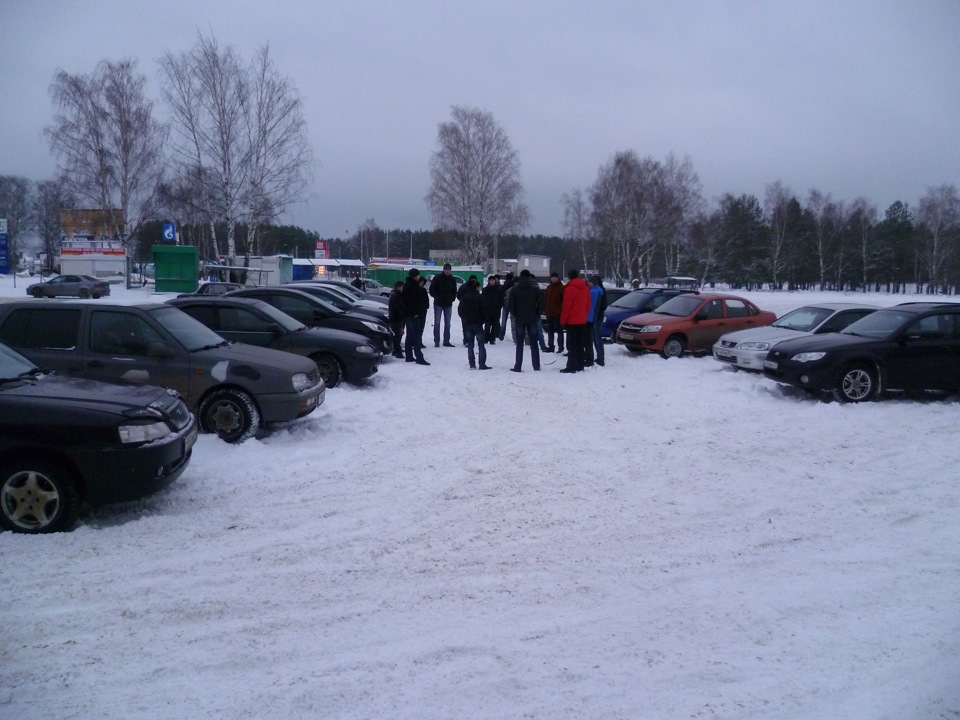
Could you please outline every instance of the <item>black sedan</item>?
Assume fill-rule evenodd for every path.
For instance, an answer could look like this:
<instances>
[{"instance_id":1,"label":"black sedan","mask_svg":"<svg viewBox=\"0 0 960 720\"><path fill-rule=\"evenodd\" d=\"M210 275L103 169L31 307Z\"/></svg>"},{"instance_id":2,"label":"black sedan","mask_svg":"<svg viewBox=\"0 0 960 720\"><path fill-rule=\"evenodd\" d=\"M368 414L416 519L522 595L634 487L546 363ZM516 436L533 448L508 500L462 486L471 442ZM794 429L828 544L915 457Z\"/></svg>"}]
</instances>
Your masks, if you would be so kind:
<instances>
[{"instance_id":1,"label":"black sedan","mask_svg":"<svg viewBox=\"0 0 960 720\"><path fill-rule=\"evenodd\" d=\"M29 285L26 290L27 294L35 298L71 297L88 298L98 298L110 295L110 287L109 283L88 275L60 275L49 280Z\"/></svg>"},{"instance_id":2,"label":"black sedan","mask_svg":"<svg viewBox=\"0 0 960 720\"><path fill-rule=\"evenodd\" d=\"M374 302L373 307L365 301L358 301L353 296L345 295L336 288L318 283L306 282L298 282L284 285L281 287L288 287L299 290L320 298L341 310L368 316L389 326L388 307Z\"/></svg>"},{"instance_id":3,"label":"black sedan","mask_svg":"<svg viewBox=\"0 0 960 720\"><path fill-rule=\"evenodd\" d=\"M923 391L960 391L960 303L906 303L875 312L851 324L840 332L788 340L778 344L768 353L764 363L764 374L771 379L812 392L828 392L841 402L867 401L888 390Z\"/></svg>"},{"instance_id":4,"label":"black sedan","mask_svg":"<svg viewBox=\"0 0 960 720\"><path fill-rule=\"evenodd\" d=\"M0 527L17 532L40 533L67 530L73 525L83 504L97 505L137 498L159 490L180 476L188 464L197 434L196 420L177 393L156 386L111 384L41 372L32 362L0 342Z\"/></svg>"},{"instance_id":5,"label":"black sedan","mask_svg":"<svg viewBox=\"0 0 960 720\"><path fill-rule=\"evenodd\" d=\"M388 325L371 317L349 311L344 311L323 300L296 289L287 287L258 287L247 288L229 293L226 297L246 297L263 301L310 327L325 327L349 331L363 335L371 340L380 352L390 352L392 348L392 332Z\"/></svg>"},{"instance_id":6,"label":"black sedan","mask_svg":"<svg viewBox=\"0 0 960 720\"><path fill-rule=\"evenodd\" d=\"M167 301L203 324L225 339L299 354L311 358L317 365L327 388L335 387L343 380L354 383L368 378L376 373L383 355L367 337L351 332L330 328L316 327L310 328L265 302L243 297L184 296Z\"/></svg>"}]
</instances>

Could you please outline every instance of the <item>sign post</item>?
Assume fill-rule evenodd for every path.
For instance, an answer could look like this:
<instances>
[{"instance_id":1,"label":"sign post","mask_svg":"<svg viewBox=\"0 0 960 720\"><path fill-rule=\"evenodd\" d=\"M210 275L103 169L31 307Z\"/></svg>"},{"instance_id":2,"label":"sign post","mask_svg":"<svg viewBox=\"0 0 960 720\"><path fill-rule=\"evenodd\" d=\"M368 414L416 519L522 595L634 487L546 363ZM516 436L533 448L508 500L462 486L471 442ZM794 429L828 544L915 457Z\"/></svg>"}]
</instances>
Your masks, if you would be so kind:
<instances>
[{"instance_id":1,"label":"sign post","mask_svg":"<svg viewBox=\"0 0 960 720\"><path fill-rule=\"evenodd\" d=\"M7 218L0 218L0 274L6 274L10 272L9 257L9 248Z\"/></svg>"}]
</instances>

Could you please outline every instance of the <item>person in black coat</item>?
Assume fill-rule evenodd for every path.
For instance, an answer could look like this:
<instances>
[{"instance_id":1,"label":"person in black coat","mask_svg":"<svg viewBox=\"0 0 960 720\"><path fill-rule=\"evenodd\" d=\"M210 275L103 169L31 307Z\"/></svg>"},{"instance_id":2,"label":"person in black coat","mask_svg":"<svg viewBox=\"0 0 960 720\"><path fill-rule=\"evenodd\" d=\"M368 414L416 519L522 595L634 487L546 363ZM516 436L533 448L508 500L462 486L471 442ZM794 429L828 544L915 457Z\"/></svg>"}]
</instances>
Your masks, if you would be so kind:
<instances>
[{"instance_id":1,"label":"person in black coat","mask_svg":"<svg viewBox=\"0 0 960 720\"><path fill-rule=\"evenodd\" d=\"M448 263L443 266L443 273L434 276L430 284L429 293L434 302L434 337L435 347L440 347L440 318L443 317L443 346L448 347L454 347L450 340L450 328L452 313L452 305L457 296L457 286L456 279L452 274L452 266Z\"/></svg>"},{"instance_id":2,"label":"person in black coat","mask_svg":"<svg viewBox=\"0 0 960 720\"><path fill-rule=\"evenodd\" d=\"M507 327L507 321L509 314L509 310L506 304L506 293L515 283L513 272L507 272L503 284L500 288L500 293L501 303L500 301L501 312L499 332L499 340L504 341Z\"/></svg>"},{"instance_id":3,"label":"person in black coat","mask_svg":"<svg viewBox=\"0 0 960 720\"><path fill-rule=\"evenodd\" d=\"M400 358L404 357L401 340L404 330L404 319L403 296L402 291L404 283L398 280L394 283L394 287L389 297L388 310L388 316L393 334L393 357Z\"/></svg>"},{"instance_id":4,"label":"person in black coat","mask_svg":"<svg viewBox=\"0 0 960 720\"><path fill-rule=\"evenodd\" d=\"M461 289L458 310L464 329L465 341L468 351L469 368L476 368L476 359L474 351L474 339L478 343L479 369L483 370L490 369L486 364L485 336L483 327L484 323L484 301L479 289L479 282L475 276L471 276Z\"/></svg>"},{"instance_id":5,"label":"person in black coat","mask_svg":"<svg viewBox=\"0 0 960 720\"><path fill-rule=\"evenodd\" d=\"M402 306L406 337L404 346L406 362L415 362L422 365L429 365L422 353L421 345L418 341L421 334L420 318L421 312L425 315L426 311L420 283L419 272L416 268L411 268L402 290Z\"/></svg>"},{"instance_id":6,"label":"person in black coat","mask_svg":"<svg viewBox=\"0 0 960 720\"><path fill-rule=\"evenodd\" d=\"M502 296L500 292L499 275L490 275L487 279L487 284L481 292L484 308L484 336L487 343L494 345L499 334L499 319L502 306Z\"/></svg>"},{"instance_id":7,"label":"person in black coat","mask_svg":"<svg viewBox=\"0 0 960 720\"><path fill-rule=\"evenodd\" d=\"M511 371L516 372L521 372L523 353L523 339L526 338L530 348L532 365L535 371L540 371L540 360L538 336L539 319L543 309L543 294L538 286L533 283L529 270L524 269L520 275L520 279L511 290L509 300L509 311L513 314L517 335L515 364Z\"/></svg>"}]
</instances>

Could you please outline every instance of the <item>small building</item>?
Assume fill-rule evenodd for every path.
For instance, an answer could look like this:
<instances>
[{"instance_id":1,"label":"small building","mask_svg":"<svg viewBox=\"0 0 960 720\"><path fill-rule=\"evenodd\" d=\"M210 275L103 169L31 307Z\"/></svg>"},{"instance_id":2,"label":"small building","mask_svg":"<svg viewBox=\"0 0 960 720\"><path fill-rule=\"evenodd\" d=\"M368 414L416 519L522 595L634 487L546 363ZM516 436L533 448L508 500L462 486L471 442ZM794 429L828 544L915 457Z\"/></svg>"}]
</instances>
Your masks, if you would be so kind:
<instances>
[{"instance_id":1,"label":"small building","mask_svg":"<svg viewBox=\"0 0 960 720\"><path fill-rule=\"evenodd\" d=\"M61 234L59 264L61 274L84 274L102 278L125 275L127 271L126 250L119 233L122 221L120 210L74 209L61 210Z\"/></svg>"}]
</instances>

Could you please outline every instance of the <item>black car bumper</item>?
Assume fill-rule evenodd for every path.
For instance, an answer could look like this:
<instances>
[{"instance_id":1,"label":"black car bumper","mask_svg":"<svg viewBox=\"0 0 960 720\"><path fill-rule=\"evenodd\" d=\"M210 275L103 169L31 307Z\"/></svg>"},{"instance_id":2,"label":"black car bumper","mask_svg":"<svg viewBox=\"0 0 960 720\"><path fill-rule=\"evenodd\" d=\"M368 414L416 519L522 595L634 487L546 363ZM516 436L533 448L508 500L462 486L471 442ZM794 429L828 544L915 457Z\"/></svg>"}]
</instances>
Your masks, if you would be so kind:
<instances>
[{"instance_id":1,"label":"black car bumper","mask_svg":"<svg viewBox=\"0 0 960 720\"><path fill-rule=\"evenodd\" d=\"M768 358L764 363L763 371L765 376L778 382L805 389L816 390L828 390L833 387L836 373L831 366L819 363L802 363L772 360Z\"/></svg>"},{"instance_id":2,"label":"black car bumper","mask_svg":"<svg viewBox=\"0 0 960 720\"><path fill-rule=\"evenodd\" d=\"M189 425L163 441L132 447L97 448L70 454L83 478L85 499L93 505L132 500L152 494L174 482L185 470L192 455L192 449L197 437L198 426L194 418Z\"/></svg>"}]
</instances>

